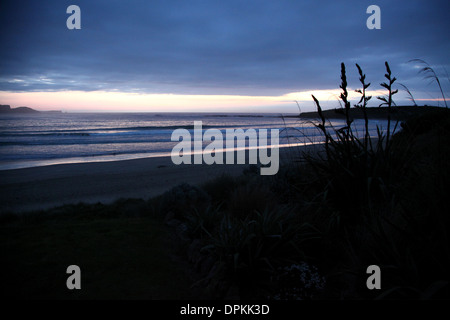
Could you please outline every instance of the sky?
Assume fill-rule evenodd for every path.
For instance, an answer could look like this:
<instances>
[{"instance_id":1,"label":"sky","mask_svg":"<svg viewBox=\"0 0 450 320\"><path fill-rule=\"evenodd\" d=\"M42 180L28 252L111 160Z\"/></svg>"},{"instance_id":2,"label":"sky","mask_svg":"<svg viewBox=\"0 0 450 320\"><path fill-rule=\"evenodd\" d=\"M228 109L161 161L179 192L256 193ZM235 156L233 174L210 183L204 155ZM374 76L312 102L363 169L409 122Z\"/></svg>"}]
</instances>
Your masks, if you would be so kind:
<instances>
[{"instance_id":1,"label":"sky","mask_svg":"<svg viewBox=\"0 0 450 320\"><path fill-rule=\"evenodd\" d=\"M407 1L356 0L344 1L255 0L156 0L146 1L88 0L14 1L2 0L0 6L0 104L9 104L13 107L26 106L41 110L62 110L68 112L201 112L255 112L298 113L297 101L302 111L315 110L311 94L315 95L325 108L338 107L341 62L345 63L352 103L358 102L359 96L353 91L360 87L355 62L360 65L371 85L368 90L373 97L369 105L378 106L380 102L375 97L387 94L379 84L384 81L385 61L389 62L399 92L393 99L399 105L412 104L401 84L407 86L418 104L443 105L442 95L436 82L419 72L424 65L409 60L422 59L432 66L439 78L446 98L450 98L450 20L448 15L450 4L449 0ZM73 3L81 9L81 29L68 29L65 22L72 15L65 12ZM380 7L381 29L368 29L366 23L371 14L365 11L372 4Z\"/></svg>"}]
</instances>

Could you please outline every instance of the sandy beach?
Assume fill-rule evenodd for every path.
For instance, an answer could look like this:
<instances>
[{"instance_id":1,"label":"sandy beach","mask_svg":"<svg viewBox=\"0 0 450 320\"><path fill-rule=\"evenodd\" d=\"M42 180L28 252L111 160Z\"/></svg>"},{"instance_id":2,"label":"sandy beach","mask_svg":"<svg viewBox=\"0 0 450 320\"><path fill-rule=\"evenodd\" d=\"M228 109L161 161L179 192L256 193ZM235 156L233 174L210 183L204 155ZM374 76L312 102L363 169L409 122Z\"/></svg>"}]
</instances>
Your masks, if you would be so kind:
<instances>
[{"instance_id":1,"label":"sandy beach","mask_svg":"<svg viewBox=\"0 0 450 320\"><path fill-rule=\"evenodd\" d=\"M146 199L159 194L181 183L199 184L224 173L238 176L247 165L174 165L169 157L155 157L151 158L119 161L55 165L49 166L0 171L0 212L23 212L50 208L56 206L80 202L93 203L99 202L109 203L121 198L139 198Z\"/></svg>"},{"instance_id":2,"label":"sandy beach","mask_svg":"<svg viewBox=\"0 0 450 320\"><path fill-rule=\"evenodd\" d=\"M225 174L236 176L242 174L244 169L248 168L248 158L245 164L234 164L230 165L220 164L195 164L188 165L184 164L176 165L172 162L171 158L167 156L118 161L62 164L38 167L7 170L0 171L0 213L12 212L20 213L50 208L67 204L86 203L95 203L100 202L106 204L111 203L121 198L137 198L146 199L163 193L173 187L183 183L188 183L192 185L199 185L207 181ZM302 152L315 153L321 148L317 145L288 148L280 148L280 165L291 161L293 156L298 155Z\"/></svg>"}]
</instances>

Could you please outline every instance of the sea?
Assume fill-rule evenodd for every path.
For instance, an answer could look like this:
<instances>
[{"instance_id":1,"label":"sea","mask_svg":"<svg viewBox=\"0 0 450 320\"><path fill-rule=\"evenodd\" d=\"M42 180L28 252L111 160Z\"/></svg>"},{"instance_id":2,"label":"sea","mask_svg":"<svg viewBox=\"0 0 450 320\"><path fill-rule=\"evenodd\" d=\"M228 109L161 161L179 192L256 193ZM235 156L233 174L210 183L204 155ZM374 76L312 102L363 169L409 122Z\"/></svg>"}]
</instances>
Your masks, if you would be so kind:
<instances>
[{"instance_id":1,"label":"sea","mask_svg":"<svg viewBox=\"0 0 450 320\"><path fill-rule=\"evenodd\" d=\"M16 169L61 164L125 160L152 157L170 156L172 150L179 140L172 141L172 133L177 129L186 129L194 138L194 121L201 121L203 133L209 129L219 129L225 138L227 129L254 129L258 134L263 129L279 129L279 147L297 146L323 143L324 139L317 128L315 120L302 120L292 115L272 114L215 113L52 113L43 112L36 114L0 114L0 170ZM370 135L376 135L376 127L386 128L386 121L371 120L370 125ZM354 120L354 131L364 135L364 120ZM328 125L337 128L344 126L343 120L332 120ZM203 142L204 146L211 142ZM245 145L251 145L248 140Z\"/></svg>"}]
</instances>

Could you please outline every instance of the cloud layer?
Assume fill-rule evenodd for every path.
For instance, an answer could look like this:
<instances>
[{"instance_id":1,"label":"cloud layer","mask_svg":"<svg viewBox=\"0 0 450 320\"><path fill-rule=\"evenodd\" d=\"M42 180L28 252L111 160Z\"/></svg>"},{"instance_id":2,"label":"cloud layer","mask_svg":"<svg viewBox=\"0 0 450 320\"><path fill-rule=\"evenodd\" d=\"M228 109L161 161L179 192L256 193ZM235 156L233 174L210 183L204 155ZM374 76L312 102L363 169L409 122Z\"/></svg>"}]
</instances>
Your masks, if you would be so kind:
<instances>
[{"instance_id":1,"label":"cloud layer","mask_svg":"<svg viewBox=\"0 0 450 320\"><path fill-rule=\"evenodd\" d=\"M369 30L366 26L368 1L354 0L341 3L334 1L243 0L175 1L106 1L102 0L90 1L15 1L2 1L0 11L1 39L2 49L0 55L0 91L62 91L66 90L153 93L237 95L282 95L291 92L337 88L340 81L340 62L346 63L349 73L349 83L357 86L357 73L353 63L360 64L375 88L383 79L384 61L388 60L396 77L411 89L435 91L434 85L428 86L409 59L421 58L436 66L439 73L445 68L450 71L449 55L450 43L448 35L450 24L447 14L450 8L449 1L376 1L381 10L381 30ZM66 25L66 7L76 3L81 9L81 30L67 30Z\"/></svg>"}]
</instances>

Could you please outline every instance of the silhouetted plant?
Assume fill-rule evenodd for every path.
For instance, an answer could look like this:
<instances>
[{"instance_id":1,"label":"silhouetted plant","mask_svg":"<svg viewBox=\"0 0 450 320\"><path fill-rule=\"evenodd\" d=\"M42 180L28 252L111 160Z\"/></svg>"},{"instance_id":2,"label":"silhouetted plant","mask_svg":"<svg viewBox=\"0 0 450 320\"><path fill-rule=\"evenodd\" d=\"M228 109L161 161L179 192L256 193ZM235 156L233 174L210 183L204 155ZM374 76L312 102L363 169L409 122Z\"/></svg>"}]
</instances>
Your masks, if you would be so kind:
<instances>
[{"instance_id":1,"label":"silhouetted plant","mask_svg":"<svg viewBox=\"0 0 450 320\"><path fill-rule=\"evenodd\" d=\"M419 73L421 73L425 74L425 79L428 79L435 80L437 83L441 92L446 108L448 108L447 102L439 79L434 69L425 61L421 59L413 59L408 62L417 62L425 66L423 68L419 70Z\"/></svg>"},{"instance_id":2,"label":"silhouetted plant","mask_svg":"<svg viewBox=\"0 0 450 320\"><path fill-rule=\"evenodd\" d=\"M318 114L321 120L321 123L315 125L321 131L325 138L325 145L327 156L329 153L329 144L332 140L332 139L326 128L326 120L322 112L322 109L319 102L313 94L312 97L316 105L318 112Z\"/></svg>"},{"instance_id":3,"label":"silhouetted plant","mask_svg":"<svg viewBox=\"0 0 450 320\"><path fill-rule=\"evenodd\" d=\"M187 213L184 217L185 221L186 219L187 232L190 237L194 239L197 238L205 238L211 237L215 230L217 226L220 222L223 216L223 212L221 212L221 207L219 204L217 207L209 206L204 209L199 209L195 208L190 212Z\"/></svg>"},{"instance_id":4,"label":"silhouetted plant","mask_svg":"<svg viewBox=\"0 0 450 320\"><path fill-rule=\"evenodd\" d=\"M412 94L408 88L403 84L399 83L400 87L401 85L407 93L408 94L408 98L413 102L414 106L417 106L417 104Z\"/></svg>"},{"instance_id":5,"label":"silhouetted plant","mask_svg":"<svg viewBox=\"0 0 450 320\"><path fill-rule=\"evenodd\" d=\"M301 113L301 108L297 100L295 100L297 106L299 110L299 116Z\"/></svg>"},{"instance_id":6,"label":"silhouetted plant","mask_svg":"<svg viewBox=\"0 0 450 320\"><path fill-rule=\"evenodd\" d=\"M396 79L392 74L389 64L385 62L387 80L380 85L389 91L386 96L378 98L387 109L388 123L386 131L377 126L378 140L374 149L366 143L369 118L364 111L368 100L365 89L369 87L361 68L357 65L363 90L356 90L362 97L355 107L363 110L366 131L363 144L347 127L350 120L345 107L346 126L340 129L325 126L326 121L318 100L313 96L320 117L317 127L324 137L327 151L325 159L310 158L308 163L315 174L299 193L308 190L323 191L307 205L312 211L315 204L318 208L314 213L325 216L317 221L316 227L322 231L322 241L328 244L324 247L315 251L327 250L327 246L332 246L330 264L341 257L332 253L337 250L347 265L339 271L349 277L354 277L355 282L366 280L354 274L364 274L364 267L370 261L377 261L382 268L391 270L393 276L386 280L390 287L378 298L411 296L428 297L444 293L448 285L444 271L448 266L448 217L442 214L442 201L438 200L450 189L444 176L448 176L448 170L442 165L448 157L446 142L449 136L448 113L424 116L406 123L402 134L396 134L397 122L391 131L391 110L394 105L393 97L398 91L393 88ZM434 138L438 138L436 150L418 153L419 148L411 141L429 130L436 131ZM341 100L347 105L345 68L341 68ZM436 261L439 274L429 276L430 267L419 258L427 256L427 261ZM353 296L370 296L362 285ZM415 182L418 178L416 171L421 173L421 181L427 181L426 186ZM429 167L423 166L422 162L430 163ZM404 188L416 190L411 193ZM347 281L338 284L344 287ZM423 123L429 117L431 121ZM436 233L430 230L436 227Z\"/></svg>"},{"instance_id":7,"label":"silhouetted plant","mask_svg":"<svg viewBox=\"0 0 450 320\"><path fill-rule=\"evenodd\" d=\"M321 275L317 267L307 264L309 263L301 262L280 268L275 276L275 278L278 283L279 287L278 291L269 298L276 300L309 300L313 299L323 291L326 285L326 281L325 277Z\"/></svg>"},{"instance_id":8,"label":"silhouetted plant","mask_svg":"<svg viewBox=\"0 0 450 320\"><path fill-rule=\"evenodd\" d=\"M346 127L339 129L343 132L345 132L345 137L347 140L354 137L351 133L352 129L351 130L351 125L353 121L350 117L350 108L351 106L349 100L348 102L347 80L346 75L345 64L341 62L341 83L340 88L342 89L342 93L340 94L340 98L342 101L344 105L344 109L346 120Z\"/></svg>"},{"instance_id":9,"label":"silhouetted plant","mask_svg":"<svg viewBox=\"0 0 450 320\"><path fill-rule=\"evenodd\" d=\"M376 97L383 102L378 106L382 107L380 106L386 105L388 108L388 120L386 136L386 150L389 150L390 145L391 141L390 140L391 132L390 127L391 129L391 108L394 103L393 100L393 95L397 93L398 93L398 89L393 90L392 86L396 79L397 78L393 77L388 63L386 60L385 65L387 73L386 72L385 77L388 81L388 83L384 82L380 84L380 85L388 90L388 94L387 98L385 97ZM397 126L398 122L397 122L394 129L394 133Z\"/></svg>"},{"instance_id":10,"label":"silhouetted plant","mask_svg":"<svg viewBox=\"0 0 450 320\"><path fill-rule=\"evenodd\" d=\"M293 262L301 255L299 244L302 240L300 226L295 221L294 211L288 207L280 207L273 209L267 209L247 217L238 217L228 214L224 215L218 224L216 230L209 239L204 251L216 257L216 263L206 279L212 285L224 280L229 283L236 283L243 292L257 290L261 295L261 290L265 290L270 277L277 268Z\"/></svg>"},{"instance_id":11,"label":"silhouetted plant","mask_svg":"<svg viewBox=\"0 0 450 320\"><path fill-rule=\"evenodd\" d=\"M366 109L368 101L373 97L369 96L366 96L366 90L370 85L370 83L365 84L365 78L366 78L365 74L363 74L361 67L357 64L356 63L360 77L359 79L362 85L362 90L358 89L354 91L359 92L362 96L359 102L354 106L357 108L361 108L363 112L365 124L364 148L367 150L368 144L369 142L371 146L371 143L369 131L369 120L367 115L367 111Z\"/></svg>"},{"instance_id":12,"label":"silhouetted plant","mask_svg":"<svg viewBox=\"0 0 450 320\"><path fill-rule=\"evenodd\" d=\"M345 126L338 129L328 126L332 129L326 128L326 121L319 102L316 98L312 96L317 108L320 120L316 126L325 138L326 158L318 161L317 157L307 157L310 164L325 187L327 197L351 219L356 218L360 208L369 208L377 203L382 203L390 198L389 192L384 191L385 187L390 185L394 178L404 170L404 165L398 160L402 157L393 157L389 150L391 143L391 125L390 110L393 103L392 96L398 92L391 87L396 80L392 75L388 62L385 63L387 72L385 76L388 82L380 84L389 91L387 97L378 97L388 108L388 127L386 133L377 126L378 137L376 148L373 148L369 132L369 121L366 108L371 97L366 95L366 90L371 85L365 81L366 77L360 66L356 64L359 74L359 78L363 89L355 90L363 96L355 106L363 111L365 123L365 134L362 140L354 134L351 127L353 121L350 116L350 101L348 100L347 81L345 65L341 63L341 90L340 98L345 107L343 111L346 119Z\"/></svg>"}]
</instances>

